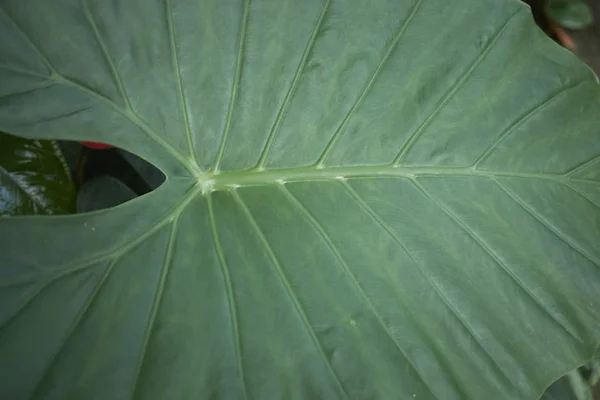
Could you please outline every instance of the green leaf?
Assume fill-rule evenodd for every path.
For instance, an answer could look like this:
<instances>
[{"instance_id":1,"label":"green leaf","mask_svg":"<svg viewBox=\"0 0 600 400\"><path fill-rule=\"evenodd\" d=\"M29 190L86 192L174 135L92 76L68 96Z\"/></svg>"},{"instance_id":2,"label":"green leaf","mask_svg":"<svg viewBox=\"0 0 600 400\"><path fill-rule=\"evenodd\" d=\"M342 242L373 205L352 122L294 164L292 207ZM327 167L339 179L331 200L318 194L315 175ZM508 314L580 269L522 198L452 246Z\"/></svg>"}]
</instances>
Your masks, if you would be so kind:
<instances>
[{"instance_id":1,"label":"green leaf","mask_svg":"<svg viewBox=\"0 0 600 400\"><path fill-rule=\"evenodd\" d=\"M103 175L85 182L80 188L77 195L77 212L81 213L103 209L117 206L136 197L136 194L129 187L119 180L111 176Z\"/></svg>"},{"instance_id":2,"label":"green leaf","mask_svg":"<svg viewBox=\"0 0 600 400\"><path fill-rule=\"evenodd\" d=\"M65 160L56 142L45 140L33 140L20 138L0 132L0 216L31 214L62 214L75 212L75 190Z\"/></svg>"},{"instance_id":3,"label":"green leaf","mask_svg":"<svg viewBox=\"0 0 600 400\"><path fill-rule=\"evenodd\" d=\"M81 1L3 0L0 15L0 127L26 136L98 141L127 149L161 168L168 180L154 192L110 209L63 217L10 218L1 221L0 398L62 398L379 399L511 399L539 397L549 384L591 357L600 335L600 112L600 91L594 75L570 53L558 47L536 28L525 4L515 0L249 0Z\"/></svg>"},{"instance_id":4,"label":"green leaf","mask_svg":"<svg viewBox=\"0 0 600 400\"><path fill-rule=\"evenodd\" d=\"M548 15L559 24L570 29L584 29L590 27L593 23L593 14L591 8L586 4L584 0L548 0L546 8Z\"/></svg>"}]
</instances>

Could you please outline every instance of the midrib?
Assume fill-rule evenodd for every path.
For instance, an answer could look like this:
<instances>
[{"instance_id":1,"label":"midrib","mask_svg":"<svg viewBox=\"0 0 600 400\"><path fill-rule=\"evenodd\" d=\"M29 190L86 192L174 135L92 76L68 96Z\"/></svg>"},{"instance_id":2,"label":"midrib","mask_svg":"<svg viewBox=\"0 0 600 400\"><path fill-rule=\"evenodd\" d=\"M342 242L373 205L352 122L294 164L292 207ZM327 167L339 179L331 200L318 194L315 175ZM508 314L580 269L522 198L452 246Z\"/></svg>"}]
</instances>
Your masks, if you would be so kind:
<instances>
[{"instance_id":1,"label":"midrib","mask_svg":"<svg viewBox=\"0 0 600 400\"><path fill-rule=\"evenodd\" d=\"M396 177L413 178L426 176L455 177L509 177L550 180L562 183L575 182L598 183L593 181L573 179L563 174L550 174L484 170L471 167L408 167L387 165L385 166L360 166L326 167L321 168L309 167L239 171L228 171L216 173L205 173L198 177L200 183L207 191L228 189L235 187L276 183L281 182L291 182L329 180L365 177Z\"/></svg>"}]
</instances>

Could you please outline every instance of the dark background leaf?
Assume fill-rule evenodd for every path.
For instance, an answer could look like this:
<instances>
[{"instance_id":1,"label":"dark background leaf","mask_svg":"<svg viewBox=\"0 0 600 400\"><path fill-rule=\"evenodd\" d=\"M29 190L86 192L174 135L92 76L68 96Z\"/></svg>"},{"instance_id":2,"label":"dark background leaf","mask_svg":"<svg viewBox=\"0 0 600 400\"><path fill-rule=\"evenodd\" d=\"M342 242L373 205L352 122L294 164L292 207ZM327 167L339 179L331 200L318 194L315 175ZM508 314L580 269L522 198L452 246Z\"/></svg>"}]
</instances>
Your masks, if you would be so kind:
<instances>
[{"instance_id":1,"label":"dark background leaf","mask_svg":"<svg viewBox=\"0 0 600 400\"><path fill-rule=\"evenodd\" d=\"M93 179L83 184L80 188L77 197L77 212L88 212L113 207L137 197L136 193L121 181L111 176L104 175Z\"/></svg>"},{"instance_id":2,"label":"dark background leaf","mask_svg":"<svg viewBox=\"0 0 600 400\"><path fill-rule=\"evenodd\" d=\"M75 211L75 190L64 158L56 142L52 141L24 139L0 132L0 215L41 214L60 214L71 213Z\"/></svg>"},{"instance_id":3,"label":"dark background leaf","mask_svg":"<svg viewBox=\"0 0 600 400\"><path fill-rule=\"evenodd\" d=\"M567 28L574 29L584 29L590 26L593 22L593 16L590 8L583 0L548 0L547 11L551 18L555 20L559 24Z\"/></svg>"}]
</instances>

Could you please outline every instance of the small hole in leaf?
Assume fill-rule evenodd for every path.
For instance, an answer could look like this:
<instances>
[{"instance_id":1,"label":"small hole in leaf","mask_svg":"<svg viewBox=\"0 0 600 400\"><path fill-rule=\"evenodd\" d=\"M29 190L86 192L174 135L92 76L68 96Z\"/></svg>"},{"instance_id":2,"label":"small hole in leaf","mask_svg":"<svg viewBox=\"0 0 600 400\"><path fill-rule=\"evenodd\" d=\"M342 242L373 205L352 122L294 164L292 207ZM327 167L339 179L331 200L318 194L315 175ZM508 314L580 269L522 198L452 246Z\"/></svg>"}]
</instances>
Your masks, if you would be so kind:
<instances>
[{"instance_id":1,"label":"small hole in leaf","mask_svg":"<svg viewBox=\"0 0 600 400\"><path fill-rule=\"evenodd\" d=\"M96 143L83 143L72 141L59 141L28 139L0 132L0 216L67 214L85 212L113 207L154 190L165 181L165 176L160 170L138 156L117 148Z\"/></svg>"},{"instance_id":2,"label":"small hole in leaf","mask_svg":"<svg viewBox=\"0 0 600 400\"><path fill-rule=\"evenodd\" d=\"M159 169L143 159L122 149L114 148L107 148L94 144L85 143L81 150L80 160L77 161L73 172L77 188L77 194L76 211L79 213L93 211L113 207L154 190L165 181L165 176Z\"/></svg>"}]
</instances>

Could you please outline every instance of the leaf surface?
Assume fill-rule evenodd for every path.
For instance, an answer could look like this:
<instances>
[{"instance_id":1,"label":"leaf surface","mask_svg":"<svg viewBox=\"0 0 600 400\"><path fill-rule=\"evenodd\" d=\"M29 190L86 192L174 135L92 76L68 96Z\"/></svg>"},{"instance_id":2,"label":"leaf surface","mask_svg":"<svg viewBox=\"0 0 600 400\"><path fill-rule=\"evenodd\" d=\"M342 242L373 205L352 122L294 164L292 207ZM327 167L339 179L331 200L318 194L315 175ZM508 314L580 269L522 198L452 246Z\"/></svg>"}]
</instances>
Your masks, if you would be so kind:
<instances>
[{"instance_id":1,"label":"leaf surface","mask_svg":"<svg viewBox=\"0 0 600 400\"><path fill-rule=\"evenodd\" d=\"M374 2L331 0L182 0L74 1L4 0L0 14L0 127L25 136L97 141L124 148L157 165L168 178L156 191L111 209L65 217L7 219L0 222L1 249L0 392L5 398L189 398L262 399L365 398L488 399L536 398L553 381L591 356L598 341L600 309L600 188L599 91L595 76L572 55L556 46L535 27L527 7L515 0L381 0Z\"/></svg>"}]
</instances>

